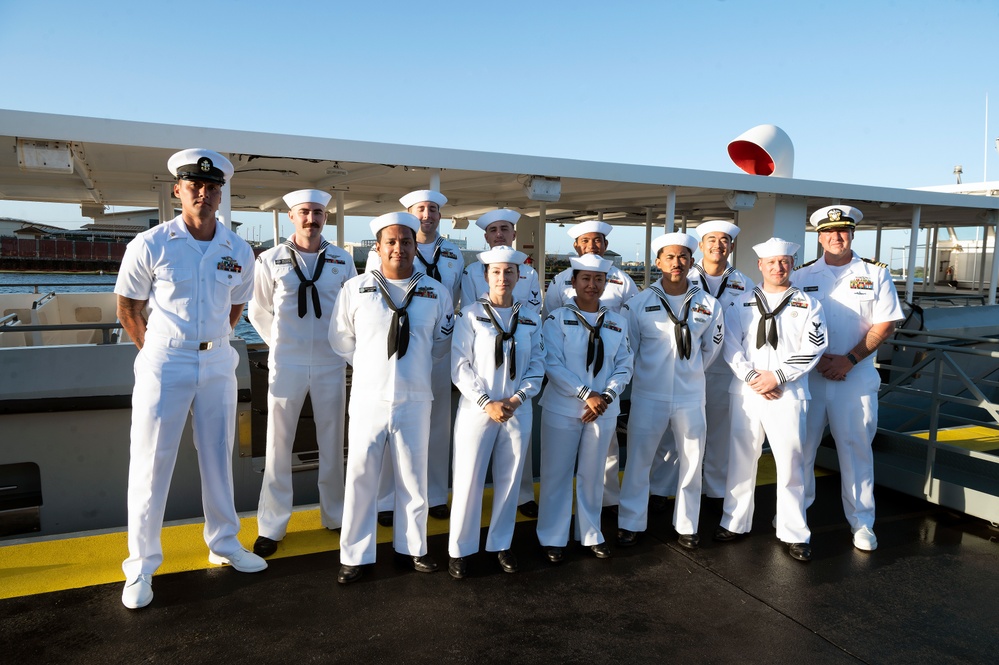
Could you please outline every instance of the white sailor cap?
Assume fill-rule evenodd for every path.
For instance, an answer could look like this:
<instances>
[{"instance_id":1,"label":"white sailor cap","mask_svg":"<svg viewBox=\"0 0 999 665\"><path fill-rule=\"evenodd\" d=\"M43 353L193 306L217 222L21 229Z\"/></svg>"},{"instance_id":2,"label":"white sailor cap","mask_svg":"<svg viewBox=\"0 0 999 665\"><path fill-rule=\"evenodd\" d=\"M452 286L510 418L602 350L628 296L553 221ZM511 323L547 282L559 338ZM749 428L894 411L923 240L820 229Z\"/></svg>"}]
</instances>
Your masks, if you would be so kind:
<instances>
[{"instance_id":1,"label":"white sailor cap","mask_svg":"<svg viewBox=\"0 0 999 665\"><path fill-rule=\"evenodd\" d=\"M863 213L857 208L850 206L837 204L821 208L813 213L810 217L811 224L819 231L830 228L846 227L853 228L863 219Z\"/></svg>"},{"instance_id":2,"label":"white sailor cap","mask_svg":"<svg viewBox=\"0 0 999 665\"><path fill-rule=\"evenodd\" d=\"M170 173L178 179L216 182L222 185L234 175L234 168L231 162L221 154L211 150L196 148L179 151L169 158L167 166Z\"/></svg>"},{"instance_id":3,"label":"white sailor cap","mask_svg":"<svg viewBox=\"0 0 999 665\"><path fill-rule=\"evenodd\" d=\"M703 222L694 229L701 239L708 233L719 232L726 234L733 240L737 237L740 231L739 227L729 221L720 219L708 220Z\"/></svg>"},{"instance_id":4,"label":"white sailor cap","mask_svg":"<svg viewBox=\"0 0 999 665\"><path fill-rule=\"evenodd\" d=\"M605 259L595 254L586 254L582 256L570 257L570 265L573 270L590 271L606 273L609 271L613 264L611 260Z\"/></svg>"},{"instance_id":5,"label":"white sailor cap","mask_svg":"<svg viewBox=\"0 0 999 665\"><path fill-rule=\"evenodd\" d=\"M296 206L305 203L317 203L325 208L329 203L332 197L331 193L320 190L314 189L304 189L291 192L282 197L291 210Z\"/></svg>"},{"instance_id":6,"label":"white sailor cap","mask_svg":"<svg viewBox=\"0 0 999 665\"><path fill-rule=\"evenodd\" d=\"M381 215L371 220L369 225L372 233L376 238L379 231L389 226L400 225L411 228L415 235L420 229L420 221L416 216L406 212L394 212Z\"/></svg>"},{"instance_id":7,"label":"white sailor cap","mask_svg":"<svg viewBox=\"0 0 999 665\"><path fill-rule=\"evenodd\" d=\"M526 261L527 255L509 246L499 245L477 255L478 260L484 265L488 265L494 263L510 263L520 265Z\"/></svg>"},{"instance_id":8,"label":"white sailor cap","mask_svg":"<svg viewBox=\"0 0 999 665\"><path fill-rule=\"evenodd\" d=\"M444 206L448 200L444 195L437 191L433 190L417 190L407 194L398 200L407 210L412 206L425 201L436 203L440 207Z\"/></svg>"},{"instance_id":9,"label":"white sailor cap","mask_svg":"<svg viewBox=\"0 0 999 665\"><path fill-rule=\"evenodd\" d=\"M658 236L651 241L651 249L653 254L657 255L662 248L676 245L688 248L692 255L697 247L697 240L692 236L688 234L680 232L673 232Z\"/></svg>"},{"instance_id":10,"label":"white sailor cap","mask_svg":"<svg viewBox=\"0 0 999 665\"><path fill-rule=\"evenodd\" d=\"M589 233L598 233L608 237L613 228L610 224L597 220L591 220L574 225L567 230L568 235L574 240L581 235Z\"/></svg>"},{"instance_id":11,"label":"white sailor cap","mask_svg":"<svg viewBox=\"0 0 999 665\"><path fill-rule=\"evenodd\" d=\"M509 223L514 226L521 216L518 212L507 209L497 209L483 214L475 222L477 226L483 230L486 230L490 224L499 221L504 221Z\"/></svg>"},{"instance_id":12,"label":"white sailor cap","mask_svg":"<svg viewBox=\"0 0 999 665\"><path fill-rule=\"evenodd\" d=\"M800 248L799 244L784 240L778 237L773 237L767 241L753 246L754 251L760 259L768 258L778 256L794 256Z\"/></svg>"}]
</instances>

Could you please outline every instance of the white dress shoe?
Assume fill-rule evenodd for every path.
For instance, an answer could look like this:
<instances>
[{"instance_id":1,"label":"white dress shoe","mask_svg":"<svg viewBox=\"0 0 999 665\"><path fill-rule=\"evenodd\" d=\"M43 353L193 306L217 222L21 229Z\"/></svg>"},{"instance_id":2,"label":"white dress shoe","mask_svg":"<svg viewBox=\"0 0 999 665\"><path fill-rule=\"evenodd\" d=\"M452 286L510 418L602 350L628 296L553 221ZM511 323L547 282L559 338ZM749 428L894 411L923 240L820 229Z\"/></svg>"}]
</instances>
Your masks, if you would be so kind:
<instances>
[{"instance_id":1,"label":"white dress shoe","mask_svg":"<svg viewBox=\"0 0 999 665\"><path fill-rule=\"evenodd\" d=\"M132 609L138 609L149 605L153 598L153 593L151 585L151 574L140 574L134 581L126 583L122 593L122 601L125 607Z\"/></svg>"},{"instance_id":2,"label":"white dress shoe","mask_svg":"<svg viewBox=\"0 0 999 665\"><path fill-rule=\"evenodd\" d=\"M242 548L227 556L223 556L210 552L209 557L209 562L218 565L223 565L227 564L231 566L239 572L250 573L259 572L266 569L268 564L263 558L245 549Z\"/></svg>"},{"instance_id":3,"label":"white dress shoe","mask_svg":"<svg viewBox=\"0 0 999 665\"><path fill-rule=\"evenodd\" d=\"M865 526L853 533L853 543L855 548L864 551L872 551L876 549L878 544L877 539L874 533L870 528Z\"/></svg>"}]
</instances>

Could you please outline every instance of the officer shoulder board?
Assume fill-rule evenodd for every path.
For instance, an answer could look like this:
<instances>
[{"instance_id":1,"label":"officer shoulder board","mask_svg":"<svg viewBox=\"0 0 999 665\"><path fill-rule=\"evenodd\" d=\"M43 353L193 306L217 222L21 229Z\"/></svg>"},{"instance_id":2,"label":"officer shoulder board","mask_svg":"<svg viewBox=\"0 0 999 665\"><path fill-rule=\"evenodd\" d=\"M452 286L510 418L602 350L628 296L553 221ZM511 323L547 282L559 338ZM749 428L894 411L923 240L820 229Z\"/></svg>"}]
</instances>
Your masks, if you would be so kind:
<instances>
[{"instance_id":1,"label":"officer shoulder board","mask_svg":"<svg viewBox=\"0 0 999 665\"><path fill-rule=\"evenodd\" d=\"M819 258L817 258L805 263L794 268L794 270L798 270L802 268L807 267L815 263L818 259Z\"/></svg>"},{"instance_id":2,"label":"officer shoulder board","mask_svg":"<svg viewBox=\"0 0 999 665\"><path fill-rule=\"evenodd\" d=\"M888 265L885 263L876 261L872 259L865 258L861 258L862 261L869 264L874 265L883 269L887 269Z\"/></svg>"}]
</instances>

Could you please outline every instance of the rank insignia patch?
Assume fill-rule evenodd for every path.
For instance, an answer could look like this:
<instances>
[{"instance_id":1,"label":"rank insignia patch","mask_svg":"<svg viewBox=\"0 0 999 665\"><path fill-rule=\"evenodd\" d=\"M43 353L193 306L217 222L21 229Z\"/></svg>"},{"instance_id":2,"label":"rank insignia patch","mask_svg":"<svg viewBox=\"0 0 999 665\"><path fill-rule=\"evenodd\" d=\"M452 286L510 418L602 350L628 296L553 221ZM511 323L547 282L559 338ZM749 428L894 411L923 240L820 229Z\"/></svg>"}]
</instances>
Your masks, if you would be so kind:
<instances>
[{"instance_id":1,"label":"rank insignia patch","mask_svg":"<svg viewBox=\"0 0 999 665\"><path fill-rule=\"evenodd\" d=\"M821 322L812 322L814 330L809 332L809 341L814 345L819 346L825 343L825 334L820 330L821 326Z\"/></svg>"}]
</instances>

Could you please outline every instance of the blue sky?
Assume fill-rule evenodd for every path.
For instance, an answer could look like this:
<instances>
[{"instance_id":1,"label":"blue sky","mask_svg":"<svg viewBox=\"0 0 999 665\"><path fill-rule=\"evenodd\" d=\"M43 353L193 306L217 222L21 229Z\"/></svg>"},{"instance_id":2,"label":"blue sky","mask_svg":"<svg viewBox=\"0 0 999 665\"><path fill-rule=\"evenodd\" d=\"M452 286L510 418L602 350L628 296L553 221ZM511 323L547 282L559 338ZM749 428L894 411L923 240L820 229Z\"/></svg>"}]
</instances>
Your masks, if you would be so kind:
<instances>
[{"instance_id":1,"label":"blue sky","mask_svg":"<svg viewBox=\"0 0 999 665\"><path fill-rule=\"evenodd\" d=\"M795 177L901 187L952 183L954 164L963 164L965 182L982 181L987 159L989 180L999 180L999 155L991 145L999 133L999 5L995 0L826 2L726 0L638 2L314 2L60 2L0 0L0 108L156 122L725 171L735 171L725 152L726 143L753 125L770 122L783 128L796 143ZM37 208L36 221L65 221L79 216L78 206ZM15 205L0 201L0 216L19 216ZM990 98L987 142L985 96Z\"/></svg>"}]
</instances>

